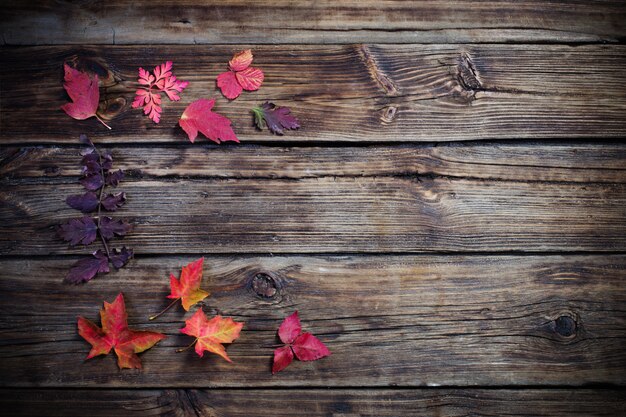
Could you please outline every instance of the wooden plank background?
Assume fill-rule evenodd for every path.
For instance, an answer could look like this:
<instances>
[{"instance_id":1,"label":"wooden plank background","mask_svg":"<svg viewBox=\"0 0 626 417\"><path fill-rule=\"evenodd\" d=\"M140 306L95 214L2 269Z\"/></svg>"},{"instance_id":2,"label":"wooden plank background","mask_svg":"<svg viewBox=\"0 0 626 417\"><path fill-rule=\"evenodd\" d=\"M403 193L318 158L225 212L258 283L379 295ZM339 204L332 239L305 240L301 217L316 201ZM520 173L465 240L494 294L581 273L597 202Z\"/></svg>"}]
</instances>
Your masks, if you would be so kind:
<instances>
[{"instance_id":1,"label":"wooden plank background","mask_svg":"<svg viewBox=\"0 0 626 417\"><path fill-rule=\"evenodd\" d=\"M263 1L180 2L142 1L79 2L2 2L0 61L0 415L331 416L461 415L620 416L626 408L626 51L626 8L623 1L373 1L317 2ZM92 248L71 248L54 237L54 225L80 214L64 205L66 195L81 192L77 137L86 132L129 175L119 188L129 197L119 215L134 220L136 230L118 243L133 247L137 255L127 267L77 287L61 283L70 265ZM227 348L234 363L174 351L190 341L178 331L187 315L177 307L152 323L146 318L166 306L169 274L205 255L204 285L212 294L198 306L208 314L223 314L246 323L241 337ZM96 320L103 300L111 301L121 290L125 295L131 327L165 332L168 338L141 355L144 371L118 371L113 355L84 361L89 346L76 333L76 316ZM149 69L166 60L173 60L175 75L190 82L179 103L166 102L159 126L131 107L139 65ZM281 319L298 309L305 327L328 345L333 355L317 362L297 362L276 376L270 374L272 349ZM68 100L62 88L62 63L68 61L101 77L100 115L114 128L110 132L94 120L73 121L58 108ZM190 101L215 96L217 110L231 119L242 144L213 145L203 138L190 145L176 121ZM228 102L215 87L215 79L234 52L250 47L267 77L261 89ZM280 137L254 129L249 109L267 99L292 108L303 128Z\"/></svg>"}]
</instances>

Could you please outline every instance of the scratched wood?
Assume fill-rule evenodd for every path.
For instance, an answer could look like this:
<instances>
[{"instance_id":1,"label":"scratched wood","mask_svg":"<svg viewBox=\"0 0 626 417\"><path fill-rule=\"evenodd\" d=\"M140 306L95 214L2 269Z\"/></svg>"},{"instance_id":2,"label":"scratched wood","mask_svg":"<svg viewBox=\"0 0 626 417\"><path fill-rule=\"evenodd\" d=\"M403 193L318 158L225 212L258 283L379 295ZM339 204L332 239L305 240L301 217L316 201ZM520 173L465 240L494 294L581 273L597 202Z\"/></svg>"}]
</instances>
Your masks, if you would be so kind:
<instances>
[{"instance_id":1,"label":"scratched wood","mask_svg":"<svg viewBox=\"0 0 626 417\"><path fill-rule=\"evenodd\" d=\"M206 254L203 285L212 295L200 305L207 314L221 313L245 323L241 337L227 348L232 364L210 354L201 359L192 350L177 354L174 350L190 343L190 338L178 332L186 315L180 305L151 323L146 318L167 305L169 274L199 256L138 257L125 268L81 286L63 285L62 278L75 258L33 259L5 259L0 274L0 376L1 387L242 387L441 386L626 384L626 309L626 255L515 256L308 256L222 257ZM169 337L142 355L144 371L118 371L113 355L83 361L90 347L76 333L76 317L81 315L97 322L102 300L112 300L120 290L125 294L131 327L164 332ZM316 362L295 362L277 376L270 373L273 344L277 343L276 331L284 317L298 309L305 329L320 337L332 351L332 356Z\"/></svg>"},{"instance_id":2,"label":"scratched wood","mask_svg":"<svg viewBox=\"0 0 626 417\"><path fill-rule=\"evenodd\" d=\"M184 145L137 147L102 147L103 151L112 152L115 156L115 166L126 171L132 178L156 178L193 177L294 179L324 177L405 176L442 176L454 178L475 178L497 180L599 183L606 182L626 183L626 145L618 143L579 142L575 143L555 142L512 142L444 143L437 146L412 144L362 147L273 147L245 144L233 146L217 145ZM79 174L78 148L74 147L0 147L0 177L10 180L70 177L76 179Z\"/></svg>"},{"instance_id":3,"label":"scratched wood","mask_svg":"<svg viewBox=\"0 0 626 417\"><path fill-rule=\"evenodd\" d=\"M230 118L239 137L242 141L385 142L446 141L489 139L552 138L623 138L626 134L626 48L622 45L557 46L553 45L291 45L255 47L255 64L265 71L266 81L261 89L229 102L216 90L215 79L233 53L244 46L76 46L5 48L1 49L0 143L74 143L80 132L110 143L136 143L156 142L185 143L187 138L176 122L190 101L203 97L217 97L216 110ZM167 59L174 60L176 75L191 82L180 102L166 102L160 125L155 125L138 110L130 107L136 87L137 66L150 68ZM62 63L74 59L78 66L100 73L103 87L100 115L114 128L110 132L95 120L73 121L58 108L68 100L62 86ZM302 122L303 129L281 137L257 131L253 126L250 108L268 99L289 106Z\"/></svg>"},{"instance_id":4,"label":"scratched wood","mask_svg":"<svg viewBox=\"0 0 626 417\"><path fill-rule=\"evenodd\" d=\"M620 41L626 34L626 13L621 1L570 1L548 2L538 0L514 1L473 1L453 2L441 0L417 1L381 1L369 0L296 2L284 0L275 1L223 0L219 2L133 0L90 3L63 3L48 1L5 2L2 21L2 43L12 45L45 44L144 44L167 43L196 44L231 43L348 43L361 41L402 43L499 42L539 41L548 42L577 42Z\"/></svg>"},{"instance_id":5,"label":"scratched wood","mask_svg":"<svg viewBox=\"0 0 626 417\"><path fill-rule=\"evenodd\" d=\"M539 417L599 415L621 417L626 404L622 391L616 390L581 389L575 392L563 389L547 390L507 390L453 389L431 390L347 390L343 389L327 390L294 390L286 391L264 390L171 390L0 390L0 415L9 417L70 416L120 416L145 417L149 416L188 417L206 416L219 417L249 417L252 409L256 417L281 417L297 415L313 417L332 416L394 417L400 415L438 416L459 417L473 415L535 416Z\"/></svg>"}]
</instances>

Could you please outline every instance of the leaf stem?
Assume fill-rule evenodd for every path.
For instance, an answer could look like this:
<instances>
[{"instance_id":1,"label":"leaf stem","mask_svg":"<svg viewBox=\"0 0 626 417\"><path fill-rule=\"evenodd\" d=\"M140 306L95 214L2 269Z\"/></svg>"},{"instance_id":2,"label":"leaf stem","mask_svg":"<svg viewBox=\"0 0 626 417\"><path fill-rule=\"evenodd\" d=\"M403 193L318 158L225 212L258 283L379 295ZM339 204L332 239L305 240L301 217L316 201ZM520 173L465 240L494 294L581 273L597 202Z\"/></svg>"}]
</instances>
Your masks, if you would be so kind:
<instances>
[{"instance_id":1,"label":"leaf stem","mask_svg":"<svg viewBox=\"0 0 626 417\"><path fill-rule=\"evenodd\" d=\"M105 178L104 171L102 164L102 158L100 153L94 145L94 150L98 155L101 175L103 183L100 189L97 217L98 217L97 226L98 234L100 237L106 252L107 258L110 258L110 252L107 244L100 230L101 222L101 214L102 200L106 186L106 182Z\"/></svg>"},{"instance_id":2,"label":"leaf stem","mask_svg":"<svg viewBox=\"0 0 626 417\"><path fill-rule=\"evenodd\" d=\"M112 129L109 125L105 123L103 119L102 119L96 114L94 114L94 115L98 121L99 121L106 127L110 130L112 130Z\"/></svg>"},{"instance_id":3,"label":"leaf stem","mask_svg":"<svg viewBox=\"0 0 626 417\"><path fill-rule=\"evenodd\" d=\"M150 317L149 316L149 320L153 320L159 317L171 308L176 302L180 300L180 298L176 298L178 299L175 299L163 310L157 314Z\"/></svg>"},{"instance_id":4,"label":"leaf stem","mask_svg":"<svg viewBox=\"0 0 626 417\"><path fill-rule=\"evenodd\" d=\"M189 349L196 343L198 339L196 338L191 344L183 348L178 349L177 348L176 353L179 353L185 351Z\"/></svg>"}]
</instances>

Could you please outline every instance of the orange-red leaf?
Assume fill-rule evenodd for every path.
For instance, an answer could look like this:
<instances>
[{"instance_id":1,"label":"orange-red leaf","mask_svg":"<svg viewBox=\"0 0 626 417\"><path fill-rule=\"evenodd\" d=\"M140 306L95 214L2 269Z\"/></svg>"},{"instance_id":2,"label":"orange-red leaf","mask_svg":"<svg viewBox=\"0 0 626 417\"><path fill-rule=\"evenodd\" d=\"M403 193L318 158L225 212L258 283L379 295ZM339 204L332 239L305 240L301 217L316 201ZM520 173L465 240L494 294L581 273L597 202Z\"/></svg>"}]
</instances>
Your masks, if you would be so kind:
<instances>
[{"instance_id":1,"label":"orange-red leaf","mask_svg":"<svg viewBox=\"0 0 626 417\"><path fill-rule=\"evenodd\" d=\"M249 67L253 60L253 55L250 49L249 49L236 53L233 57L233 59L229 61L229 66L232 71L241 71Z\"/></svg>"},{"instance_id":2,"label":"orange-red leaf","mask_svg":"<svg viewBox=\"0 0 626 417\"><path fill-rule=\"evenodd\" d=\"M198 309L194 315L185 322L186 326L180 330L182 333L196 337L195 350L198 355L202 357L205 350L219 355L229 362L233 362L226 353L223 343L231 343L238 338L244 323L239 323L234 321L230 318L223 318L219 315L209 320L201 309Z\"/></svg>"},{"instance_id":3,"label":"orange-red leaf","mask_svg":"<svg viewBox=\"0 0 626 417\"><path fill-rule=\"evenodd\" d=\"M91 117L95 117L105 126L110 129L111 128L96 115L96 111L98 107L99 99L98 76L94 73L93 78L88 74L75 69L64 63L64 87L72 102L64 104L61 108L71 117L78 120L83 120Z\"/></svg>"},{"instance_id":4,"label":"orange-red leaf","mask_svg":"<svg viewBox=\"0 0 626 417\"><path fill-rule=\"evenodd\" d=\"M170 275L171 294L167 298L174 299L181 299L183 308L188 311L190 307L207 297L209 293L199 288L201 283L204 257L190 263L182 268L180 280L173 275Z\"/></svg>"},{"instance_id":5,"label":"orange-red leaf","mask_svg":"<svg viewBox=\"0 0 626 417\"><path fill-rule=\"evenodd\" d=\"M250 67L243 70L235 73L238 82L244 90L251 91L255 91L259 89L264 79L264 74L261 70L257 68Z\"/></svg>"},{"instance_id":6,"label":"orange-red leaf","mask_svg":"<svg viewBox=\"0 0 626 417\"><path fill-rule=\"evenodd\" d=\"M212 112L215 100L200 99L190 104L183 113L179 121L179 124L187 134L191 142L193 143L199 132L217 143L221 141L229 141L240 142L231 127L231 123L229 119L216 113Z\"/></svg>"},{"instance_id":7,"label":"orange-red leaf","mask_svg":"<svg viewBox=\"0 0 626 417\"><path fill-rule=\"evenodd\" d=\"M141 368L141 362L137 354L150 348L159 341L167 337L160 333L148 331L133 331L128 328L127 317L123 295L121 292L111 304L104 302L104 309L100 310L102 328L82 317L78 317L78 333L93 346L87 358L88 359L98 355L107 355L113 347L118 358L118 367L123 368Z\"/></svg>"}]
</instances>

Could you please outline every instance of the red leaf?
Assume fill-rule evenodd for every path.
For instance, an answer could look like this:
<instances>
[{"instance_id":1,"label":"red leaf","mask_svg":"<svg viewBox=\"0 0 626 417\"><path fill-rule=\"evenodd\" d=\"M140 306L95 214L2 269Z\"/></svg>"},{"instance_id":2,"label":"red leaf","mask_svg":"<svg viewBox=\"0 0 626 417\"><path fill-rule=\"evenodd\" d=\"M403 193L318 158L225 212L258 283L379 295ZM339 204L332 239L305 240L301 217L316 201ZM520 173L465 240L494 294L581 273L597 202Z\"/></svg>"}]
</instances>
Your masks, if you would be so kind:
<instances>
[{"instance_id":1,"label":"red leaf","mask_svg":"<svg viewBox=\"0 0 626 417\"><path fill-rule=\"evenodd\" d=\"M234 72L228 71L221 74L217 76L217 85L221 90L223 95L227 98L232 100L236 98L242 93L243 87L240 85Z\"/></svg>"},{"instance_id":2,"label":"red leaf","mask_svg":"<svg viewBox=\"0 0 626 417\"><path fill-rule=\"evenodd\" d=\"M258 107L254 107L252 110L255 119L255 123L258 129L262 130L266 125L273 134L283 135L283 129L298 129L300 126L299 122L294 116L290 114L290 109L287 107L276 106L272 103L266 102Z\"/></svg>"},{"instance_id":3,"label":"red leaf","mask_svg":"<svg viewBox=\"0 0 626 417\"><path fill-rule=\"evenodd\" d=\"M297 337L302 331L300 320L297 311L285 319L279 328L278 333L279 337L282 342L286 344L292 344Z\"/></svg>"},{"instance_id":4,"label":"red leaf","mask_svg":"<svg viewBox=\"0 0 626 417\"><path fill-rule=\"evenodd\" d=\"M284 346L279 348L274 351L274 360L272 370L272 375L286 368L293 360L294 354L290 346Z\"/></svg>"},{"instance_id":5,"label":"red leaf","mask_svg":"<svg viewBox=\"0 0 626 417\"><path fill-rule=\"evenodd\" d=\"M221 141L231 141L240 142L231 128L231 123L229 119L211 111L215 103L215 99L200 99L190 104L183 113L179 121L179 124L187 134L191 142L193 143L199 131L208 138L218 143Z\"/></svg>"},{"instance_id":6,"label":"red leaf","mask_svg":"<svg viewBox=\"0 0 626 417\"><path fill-rule=\"evenodd\" d=\"M264 74L262 70L250 67L253 57L251 50L244 50L234 55L232 60L229 61L229 65L230 71L222 73L217 77L217 85L221 90L223 95L227 98L232 100L238 97L244 89L248 91L255 91L259 89L264 79Z\"/></svg>"},{"instance_id":7,"label":"red leaf","mask_svg":"<svg viewBox=\"0 0 626 417\"><path fill-rule=\"evenodd\" d=\"M242 71L235 73L238 82L244 90L251 91L255 91L259 89L264 79L264 73L260 69L250 67Z\"/></svg>"},{"instance_id":8,"label":"red leaf","mask_svg":"<svg viewBox=\"0 0 626 417\"><path fill-rule=\"evenodd\" d=\"M309 332L301 333L302 329L297 311L285 319L278 330L279 339L286 345L279 348L274 351L274 360L272 370L273 375L285 368L293 361L294 356L302 361L313 361L330 355L331 354L327 347L318 339Z\"/></svg>"},{"instance_id":9,"label":"red leaf","mask_svg":"<svg viewBox=\"0 0 626 417\"><path fill-rule=\"evenodd\" d=\"M202 271L204 258L199 259L190 263L182 268L182 269L179 281L174 275L170 276L171 293L167 298L174 299L181 299L183 308L188 311L190 307L207 297L210 294L200 288L202 276Z\"/></svg>"},{"instance_id":10,"label":"red leaf","mask_svg":"<svg viewBox=\"0 0 626 417\"><path fill-rule=\"evenodd\" d=\"M138 84L146 86L137 90L135 98L132 104L133 108L143 107L145 114L156 123L160 123L160 117L162 110L161 104L162 102L160 92L164 92L172 102L180 100L179 94L188 86L188 82L179 80L173 75L171 70L173 65L170 60L154 68L154 76L142 68L139 68Z\"/></svg>"},{"instance_id":11,"label":"red leaf","mask_svg":"<svg viewBox=\"0 0 626 417\"><path fill-rule=\"evenodd\" d=\"M65 73L64 78L65 82L64 87L72 102L64 104L61 108L71 117L78 120L83 120L91 117L95 117L107 128L112 129L105 122L96 115L99 99L98 77L95 73L92 79L89 74L79 71L64 63L64 69Z\"/></svg>"},{"instance_id":12,"label":"red leaf","mask_svg":"<svg viewBox=\"0 0 626 417\"><path fill-rule=\"evenodd\" d=\"M224 348L223 343L231 343L238 338L243 324L234 321L230 318L223 318L219 315L214 317L210 320L208 320L202 309L198 309L192 317L186 320L186 326L180 330L182 333L196 337L195 346L195 351L201 358L205 350L219 355L229 362L233 362L228 356Z\"/></svg>"},{"instance_id":13,"label":"red leaf","mask_svg":"<svg viewBox=\"0 0 626 417\"><path fill-rule=\"evenodd\" d=\"M78 317L78 333L93 346L87 358L88 359L98 355L107 355L113 348L117 356L119 368L141 368L141 361L136 354L144 351L155 345L158 341L163 340L166 336L160 333L147 331L133 331L128 328L127 317L123 295L121 292L111 304L104 302L104 309L100 310L102 328L82 317Z\"/></svg>"}]
</instances>

